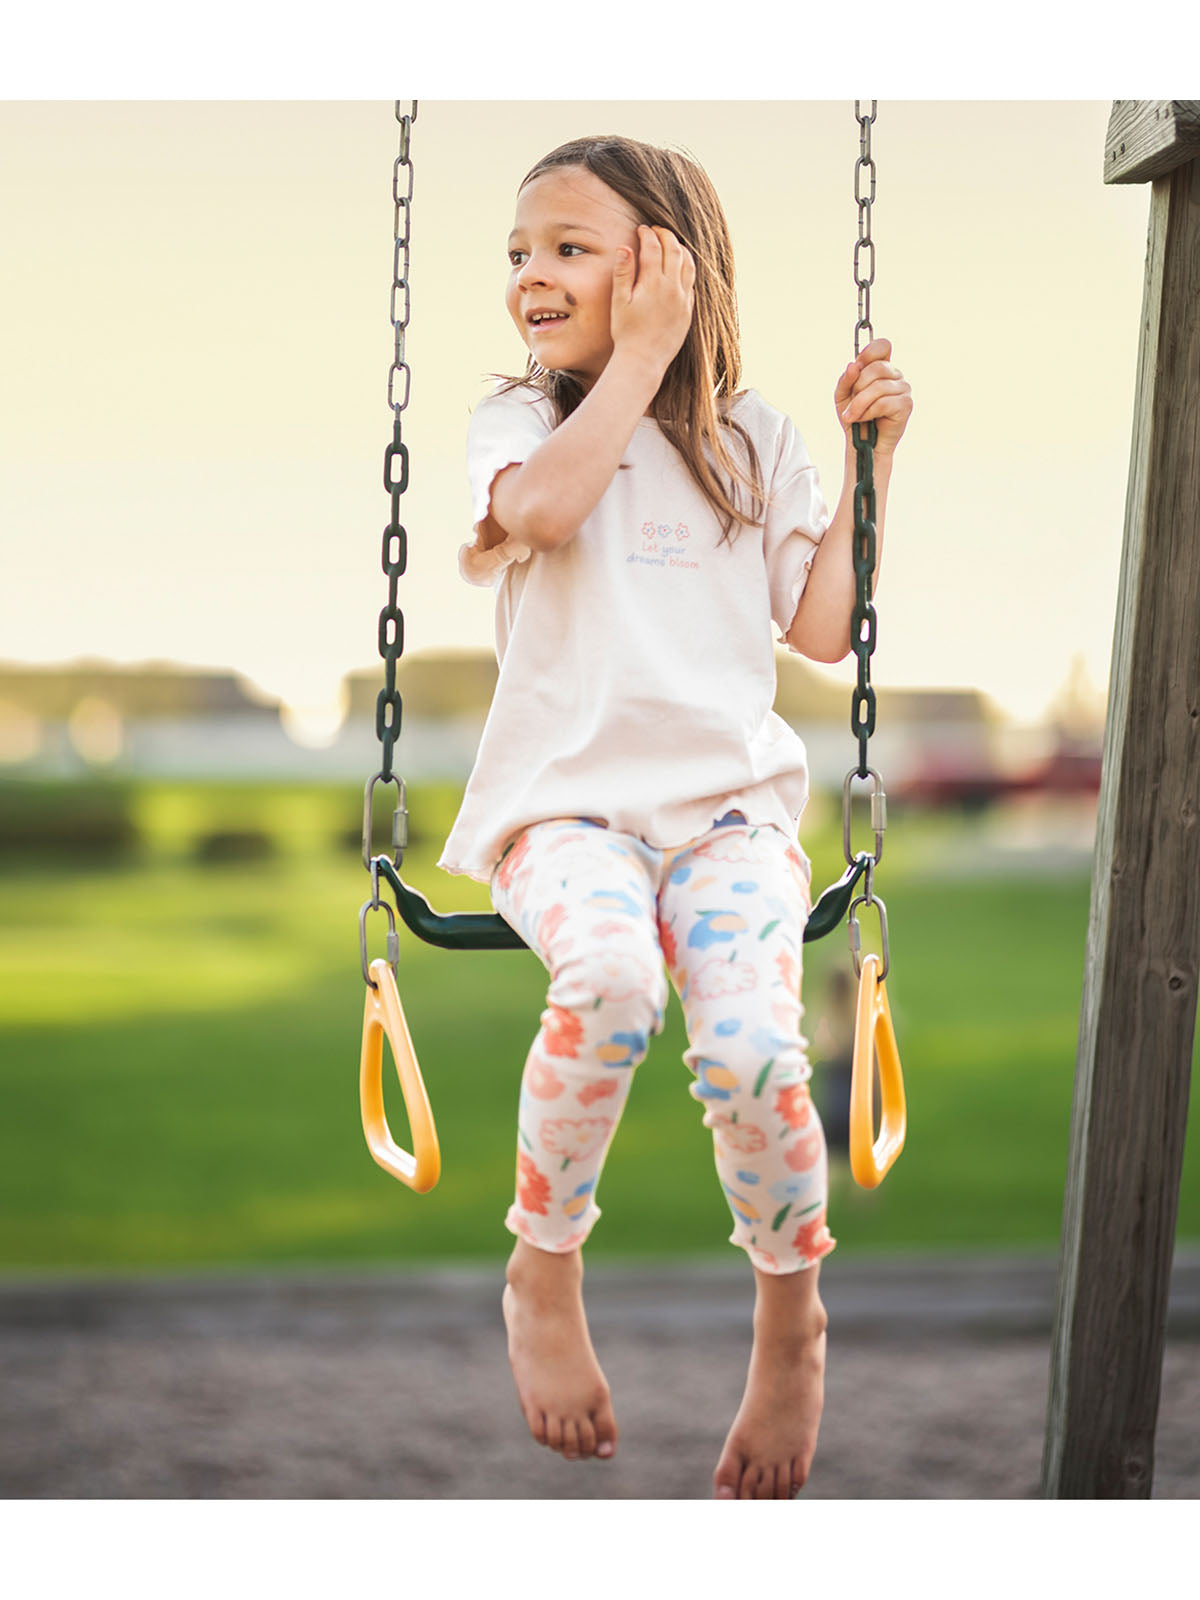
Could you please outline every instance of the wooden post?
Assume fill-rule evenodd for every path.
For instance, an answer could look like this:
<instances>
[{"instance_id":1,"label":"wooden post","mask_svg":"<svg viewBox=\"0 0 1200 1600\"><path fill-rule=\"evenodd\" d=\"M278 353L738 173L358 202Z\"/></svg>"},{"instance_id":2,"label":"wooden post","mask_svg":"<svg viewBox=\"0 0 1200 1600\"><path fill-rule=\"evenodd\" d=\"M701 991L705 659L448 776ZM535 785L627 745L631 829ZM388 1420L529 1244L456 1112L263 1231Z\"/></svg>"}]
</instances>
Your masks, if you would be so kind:
<instances>
[{"instance_id":1,"label":"wooden post","mask_svg":"<svg viewBox=\"0 0 1200 1600\"><path fill-rule=\"evenodd\" d=\"M1044 1497L1149 1498L1200 971L1200 102L1115 102L1106 139L1105 182L1153 181L1132 445L1078 1045L1042 1484ZM1087 424L1086 404L1063 418L1064 441ZM1106 359L1103 326L1082 361Z\"/></svg>"}]
</instances>

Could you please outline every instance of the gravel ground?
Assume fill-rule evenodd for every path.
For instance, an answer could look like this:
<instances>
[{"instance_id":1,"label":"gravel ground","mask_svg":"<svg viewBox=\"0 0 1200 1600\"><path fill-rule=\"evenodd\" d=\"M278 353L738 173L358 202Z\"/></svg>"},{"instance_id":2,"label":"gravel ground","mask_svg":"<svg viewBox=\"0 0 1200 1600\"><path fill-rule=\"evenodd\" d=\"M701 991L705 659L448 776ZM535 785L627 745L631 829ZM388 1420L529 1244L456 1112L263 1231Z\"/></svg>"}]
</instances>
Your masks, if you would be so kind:
<instances>
[{"instance_id":1,"label":"gravel ground","mask_svg":"<svg viewBox=\"0 0 1200 1600\"><path fill-rule=\"evenodd\" d=\"M586 1291L594 1341L614 1393L622 1440L614 1461L567 1463L531 1442L511 1390L499 1303L503 1269L377 1273L0 1284L0 1496L29 1499L698 1499L710 1496L712 1470L740 1398L749 1350L752 1289L742 1262L714 1265L587 1269ZM830 1314L827 1397L820 1441L805 1499L977 1499L1037 1497L1045 1416L1055 1263L1041 1258L840 1263L835 1256L822 1267L822 1293ZM1156 1451L1154 1497L1185 1500L1200 1495L1200 1252L1176 1261Z\"/></svg>"}]
</instances>

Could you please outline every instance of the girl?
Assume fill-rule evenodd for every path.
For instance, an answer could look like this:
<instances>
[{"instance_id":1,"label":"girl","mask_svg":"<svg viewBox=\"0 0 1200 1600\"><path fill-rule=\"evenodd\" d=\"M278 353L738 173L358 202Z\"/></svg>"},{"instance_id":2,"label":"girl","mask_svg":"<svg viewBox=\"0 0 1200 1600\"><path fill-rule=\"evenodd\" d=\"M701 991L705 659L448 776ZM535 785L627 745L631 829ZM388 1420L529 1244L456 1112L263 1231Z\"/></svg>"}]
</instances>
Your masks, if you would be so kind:
<instances>
[{"instance_id":1,"label":"girl","mask_svg":"<svg viewBox=\"0 0 1200 1600\"><path fill-rule=\"evenodd\" d=\"M804 744L771 709L776 687L771 619L791 649L830 663L847 655L854 598L852 422L878 420L875 474L878 540L892 456L913 404L886 339L874 340L838 379L834 399L847 438L844 494L830 520L805 446L789 420L751 390L741 390L732 252L725 215L706 175L686 156L615 136L564 144L535 165L518 190L506 304L531 354L524 380L509 380L475 409L467 443L477 539L459 553L464 578L497 589L498 684L476 763L440 866L490 884L493 905L538 954L550 973L547 1007L525 1065L519 1109L516 1196L506 1223L516 1237L502 1298L518 1398L534 1438L571 1459L613 1456L618 1438L610 1394L589 1339L582 1297L582 1244L599 1215L595 1187L636 1066L664 1021L667 969L682 1001L690 1047L685 1057L735 1225L730 1240L748 1252L757 1285L753 1347L746 1392L713 1475L718 1498L788 1498L806 1481L823 1403L825 1324L816 1264L835 1247L825 1224L826 1144L810 1098L799 986L811 867L795 836L808 791Z\"/></svg>"}]
</instances>

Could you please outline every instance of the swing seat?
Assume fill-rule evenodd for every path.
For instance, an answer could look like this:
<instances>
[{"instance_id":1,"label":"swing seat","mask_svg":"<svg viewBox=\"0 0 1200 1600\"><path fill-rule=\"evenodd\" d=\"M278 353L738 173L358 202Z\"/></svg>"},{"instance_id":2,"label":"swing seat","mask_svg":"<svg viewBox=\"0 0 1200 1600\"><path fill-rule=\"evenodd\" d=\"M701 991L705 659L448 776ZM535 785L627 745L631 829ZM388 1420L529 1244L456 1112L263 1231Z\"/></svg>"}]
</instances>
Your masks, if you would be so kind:
<instances>
[{"instance_id":1,"label":"swing seat","mask_svg":"<svg viewBox=\"0 0 1200 1600\"><path fill-rule=\"evenodd\" d=\"M857 1003L850 1103L849 1153L852 1175L861 1188L877 1188L903 1148L906 1129L906 1103L899 1055L878 954L870 953L863 957ZM878 1138L874 1138L874 1066L878 1057L881 1095L881 1124Z\"/></svg>"},{"instance_id":2,"label":"swing seat","mask_svg":"<svg viewBox=\"0 0 1200 1600\"><path fill-rule=\"evenodd\" d=\"M418 1193L426 1193L437 1183L441 1170L440 1149L429 1099L418 1065L390 963L381 957L370 963L370 981L366 991L360 1072L360 1104L363 1129L372 1158L385 1170ZM387 1121L383 1095L383 1038L387 1034L412 1132L413 1153L406 1152L394 1140Z\"/></svg>"},{"instance_id":3,"label":"swing seat","mask_svg":"<svg viewBox=\"0 0 1200 1600\"><path fill-rule=\"evenodd\" d=\"M380 855L371 862L392 887L398 913L409 929L421 940L435 946L452 949L527 949L519 934L497 914L477 912L440 914L433 909L424 895L402 880L398 867L385 855ZM841 924L859 881L872 857L861 852L837 881L825 890L814 905L804 928L803 941L808 943L824 937Z\"/></svg>"}]
</instances>

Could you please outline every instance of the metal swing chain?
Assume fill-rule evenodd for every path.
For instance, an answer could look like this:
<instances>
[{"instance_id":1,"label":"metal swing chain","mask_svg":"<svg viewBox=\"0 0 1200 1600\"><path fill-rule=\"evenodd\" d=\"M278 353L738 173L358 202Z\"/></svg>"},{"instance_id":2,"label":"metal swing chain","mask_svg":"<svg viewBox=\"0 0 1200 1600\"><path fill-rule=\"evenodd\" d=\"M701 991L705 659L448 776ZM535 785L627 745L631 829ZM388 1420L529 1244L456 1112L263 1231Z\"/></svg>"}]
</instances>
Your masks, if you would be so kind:
<instances>
[{"instance_id":1,"label":"metal swing chain","mask_svg":"<svg viewBox=\"0 0 1200 1600\"><path fill-rule=\"evenodd\" d=\"M873 450L878 431L873 420L864 429L856 422L851 429L857 457L857 479L854 500L854 533L853 552L856 580L856 604L852 618L852 644L858 660L858 682L852 705L851 726L859 741L858 777L868 776L867 743L875 725L875 696L870 684L869 662L876 640L876 616L871 600L871 584L875 562L875 497L873 471ZM857 100L854 111L860 126L860 155L855 167L855 196L858 206L858 239L854 247L853 270L858 293L858 320L854 332L856 357L871 339L870 290L875 278L875 252L871 231L871 208L876 192L876 171L870 147L871 125L875 118L877 102L872 101L870 114L864 115ZM863 276L862 259L865 250L869 260L869 272ZM869 188L863 193L863 174L869 176Z\"/></svg>"},{"instance_id":2,"label":"metal swing chain","mask_svg":"<svg viewBox=\"0 0 1200 1600\"><path fill-rule=\"evenodd\" d=\"M851 729L859 741L859 762L846 776L843 789L843 839L845 859L852 867L857 859L851 845L852 782L856 778L872 778L871 823L875 839L875 853L867 859L863 895L851 903L849 914L850 941L856 974L861 975L859 926L853 912L859 904L875 905L879 911L883 949L882 979L890 965L885 906L873 892L873 872L881 858L886 817L886 798L879 774L868 765L868 741L875 728L876 696L870 682L870 658L876 645L877 621L870 594L876 561L876 501L873 470L877 425L873 420L865 425L852 424L857 471L854 501L853 559L856 583L856 600L851 623L852 648L857 658L858 672L851 708ZM854 168L854 191L858 209L858 236L853 255L853 271L858 297L858 319L854 332L856 357L873 336L870 314L870 292L875 276L875 250L871 232L871 208L876 192L876 168L871 152L871 127L877 115L877 101L871 100L869 114L856 99L854 112L860 129L860 154Z\"/></svg>"},{"instance_id":3,"label":"metal swing chain","mask_svg":"<svg viewBox=\"0 0 1200 1600\"><path fill-rule=\"evenodd\" d=\"M392 439L385 452L383 479L391 500L391 517L383 532L381 564L388 581L388 599L378 618L378 648L385 667L384 682L376 701L376 734L382 746L381 769L367 781L364 797L363 824L363 864L371 875L372 898L360 910L360 945L364 979L374 987L369 975L366 946L366 915L369 910L384 910L388 918L387 959L394 969L398 959L398 944L392 907L379 899L379 868L371 853L374 788L378 782L397 784L398 798L392 825L393 865L399 866L409 838L405 783L393 773L394 748L402 723L402 699L396 685L397 666L404 649L404 617L398 602L398 582L407 565L407 533L400 521L400 500L409 482L409 453L402 436L402 419L411 394L411 371L405 356L406 331L410 321L410 226L414 171L410 150L412 124L417 119L418 104L414 99L406 112L395 102L395 116L399 126L399 150L393 169L394 247L390 313L394 339L393 358L388 377L387 400L393 414Z\"/></svg>"}]
</instances>

